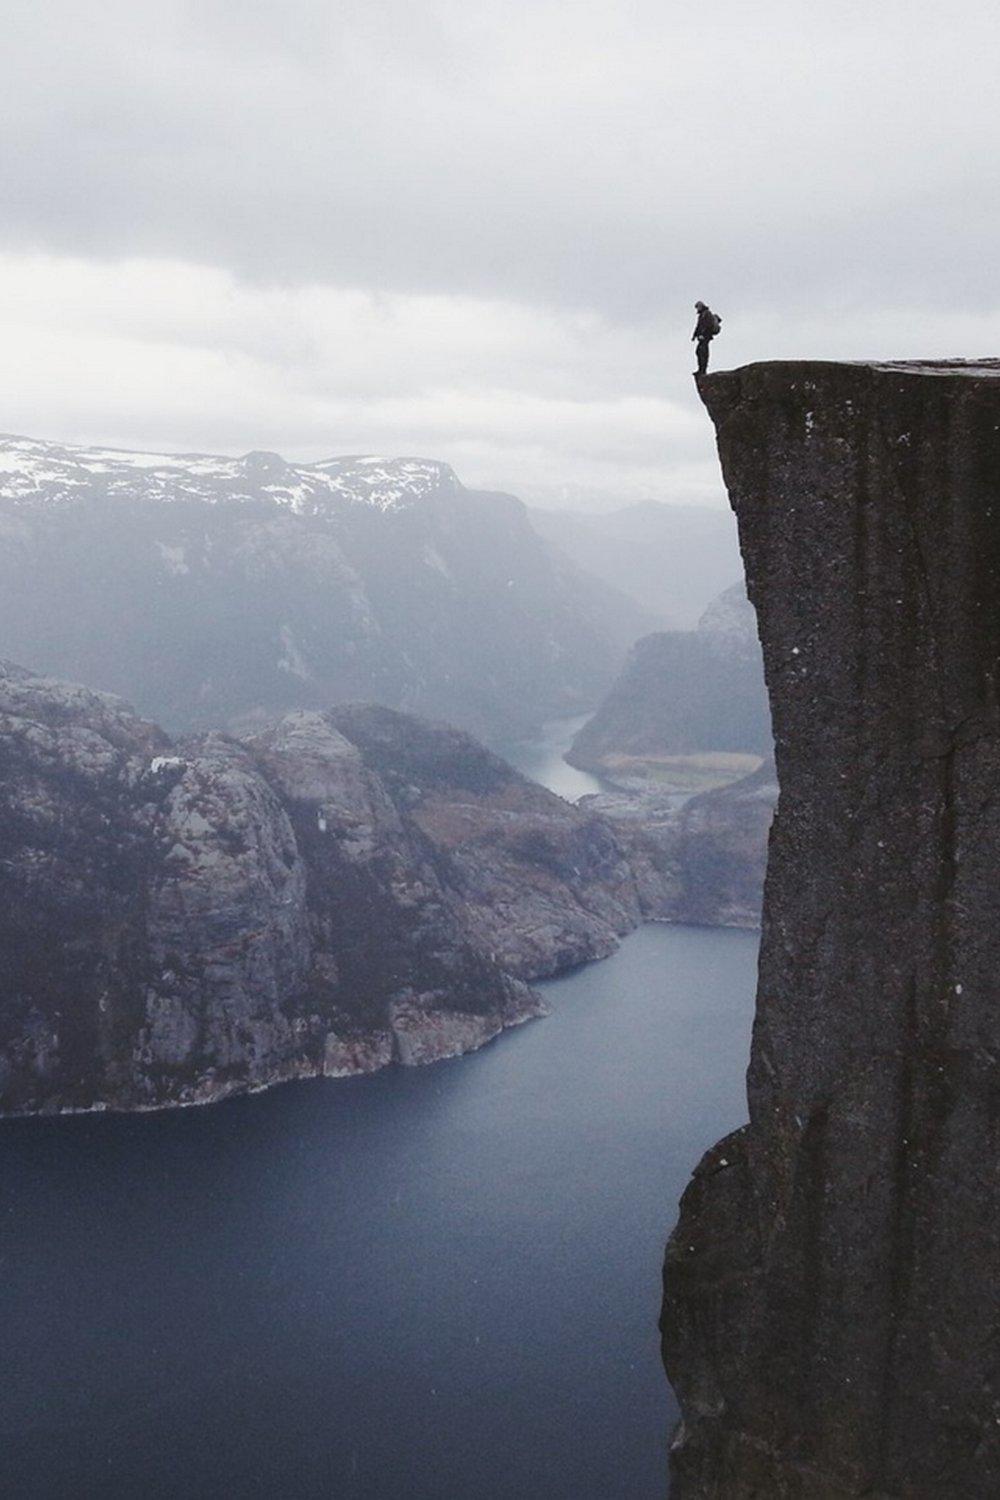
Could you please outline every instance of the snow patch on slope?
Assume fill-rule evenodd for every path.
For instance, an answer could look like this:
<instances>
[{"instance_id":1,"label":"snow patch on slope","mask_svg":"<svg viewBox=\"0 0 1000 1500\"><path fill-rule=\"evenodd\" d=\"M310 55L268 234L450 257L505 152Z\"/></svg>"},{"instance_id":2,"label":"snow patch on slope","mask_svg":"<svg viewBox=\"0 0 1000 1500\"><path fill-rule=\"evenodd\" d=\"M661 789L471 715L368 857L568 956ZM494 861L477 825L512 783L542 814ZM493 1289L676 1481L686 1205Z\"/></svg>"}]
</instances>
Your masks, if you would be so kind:
<instances>
[{"instance_id":1,"label":"snow patch on slope","mask_svg":"<svg viewBox=\"0 0 1000 1500\"><path fill-rule=\"evenodd\" d=\"M432 460L362 456L329 459L313 464L289 464L277 454L254 452L239 458L198 454L143 453L117 449L73 447L7 436L0 438L0 499L36 509L61 504L87 493L128 500L195 501L206 503L266 503L309 516L333 513L347 506L363 506L382 513L405 509L435 493L456 493L462 488L450 466Z\"/></svg>"}]
</instances>

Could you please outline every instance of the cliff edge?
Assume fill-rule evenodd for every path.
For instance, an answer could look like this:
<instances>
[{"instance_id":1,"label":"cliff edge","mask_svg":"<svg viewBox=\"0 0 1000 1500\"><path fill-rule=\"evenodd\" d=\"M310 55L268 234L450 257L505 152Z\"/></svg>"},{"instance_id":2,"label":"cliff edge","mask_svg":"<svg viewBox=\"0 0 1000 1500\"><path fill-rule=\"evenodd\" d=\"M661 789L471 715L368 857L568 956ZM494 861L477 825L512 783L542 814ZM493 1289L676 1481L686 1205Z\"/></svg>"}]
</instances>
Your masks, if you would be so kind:
<instances>
[{"instance_id":1,"label":"cliff edge","mask_svg":"<svg viewBox=\"0 0 1000 1500\"><path fill-rule=\"evenodd\" d=\"M705 377L698 387L712 417L758 620L775 733L780 797L770 842L755 1029L748 1079L749 1125L708 1152L685 1194L665 1266L664 1358L683 1410L672 1453L675 1500L859 1497L977 1500L1000 1493L1000 941L1000 706L1000 361L911 364L771 363Z\"/></svg>"}]
</instances>

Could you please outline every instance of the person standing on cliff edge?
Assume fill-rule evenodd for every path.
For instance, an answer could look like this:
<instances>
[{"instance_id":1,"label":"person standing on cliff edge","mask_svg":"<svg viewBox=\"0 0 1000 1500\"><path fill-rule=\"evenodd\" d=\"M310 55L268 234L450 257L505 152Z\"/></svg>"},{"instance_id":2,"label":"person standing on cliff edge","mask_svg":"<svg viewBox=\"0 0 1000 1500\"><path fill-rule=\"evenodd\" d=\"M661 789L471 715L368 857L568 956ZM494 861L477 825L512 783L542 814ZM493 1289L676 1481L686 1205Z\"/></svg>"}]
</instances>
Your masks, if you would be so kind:
<instances>
[{"instance_id":1,"label":"person standing on cliff edge","mask_svg":"<svg viewBox=\"0 0 1000 1500\"><path fill-rule=\"evenodd\" d=\"M721 331L722 318L701 301L697 301L695 305L698 316L692 339L696 342L697 374L702 375L707 373L710 341Z\"/></svg>"}]
</instances>

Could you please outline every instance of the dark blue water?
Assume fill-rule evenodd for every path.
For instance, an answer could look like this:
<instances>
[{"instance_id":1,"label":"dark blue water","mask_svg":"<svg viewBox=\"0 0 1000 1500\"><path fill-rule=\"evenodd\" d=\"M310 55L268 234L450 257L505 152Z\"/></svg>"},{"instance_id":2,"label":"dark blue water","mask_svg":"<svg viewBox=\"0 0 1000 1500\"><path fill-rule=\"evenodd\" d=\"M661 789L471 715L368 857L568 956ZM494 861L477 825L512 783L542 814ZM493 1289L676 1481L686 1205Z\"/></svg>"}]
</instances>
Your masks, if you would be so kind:
<instances>
[{"instance_id":1,"label":"dark blue water","mask_svg":"<svg viewBox=\"0 0 1000 1500\"><path fill-rule=\"evenodd\" d=\"M641 930L611 959L544 987L555 1013L462 1060L355 1080L300 1083L212 1107L153 1115L0 1122L0 1494L19 1500L144 1500L258 1496L316 1500L663 1500L668 1404L656 1343L660 1260L679 1194L700 1151L741 1119L757 941L739 932L660 927Z\"/></svg>"}]
</instances>

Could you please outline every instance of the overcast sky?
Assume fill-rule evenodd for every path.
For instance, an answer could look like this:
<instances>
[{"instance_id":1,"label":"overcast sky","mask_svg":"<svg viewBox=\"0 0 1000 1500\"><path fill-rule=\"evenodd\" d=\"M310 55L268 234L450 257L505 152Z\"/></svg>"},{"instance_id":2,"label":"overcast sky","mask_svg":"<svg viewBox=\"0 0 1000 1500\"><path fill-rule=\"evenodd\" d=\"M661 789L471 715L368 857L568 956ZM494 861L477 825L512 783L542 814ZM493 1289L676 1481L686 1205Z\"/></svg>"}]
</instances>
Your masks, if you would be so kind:
<instances>
[{"instance_id":1,"label":"overcast sky","mask_svg":"<svg viewBox=\"0 0 1000 1500\"><path fill-rule=\"evenodd\" d=\"M819 6L796 0L599 0L189 0L7 0L0 159L0 429L66 441L235 452L264 447L305 459L349 452L417 453L450 460L466 481L556 501L560 491L722 503L711 436L691 383L693 300L707 299L725 318L715 364L794 355L847 358L1000 353L1000 295L997 290L1000 33L993 5L972 0L831 0Z\"/></svg>"}]
</instances>

